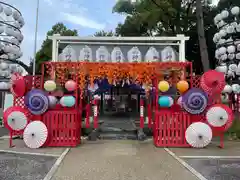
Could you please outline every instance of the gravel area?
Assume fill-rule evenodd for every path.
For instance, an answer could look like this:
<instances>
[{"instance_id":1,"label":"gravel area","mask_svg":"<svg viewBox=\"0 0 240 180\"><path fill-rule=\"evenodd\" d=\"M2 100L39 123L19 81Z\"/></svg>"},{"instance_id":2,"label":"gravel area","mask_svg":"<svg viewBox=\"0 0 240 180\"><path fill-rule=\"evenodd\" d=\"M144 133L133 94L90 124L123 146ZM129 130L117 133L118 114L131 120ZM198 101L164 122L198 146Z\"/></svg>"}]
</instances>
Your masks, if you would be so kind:
<instances>
[{"instance_id":1,"label":"gravel area","mask_svg":"<svg viewBox=\"0 0 240 180\"><path fill-rule=\"evenodd\" d=\"M53 165L57 158L44 156L22 155L20 154L6 153L2 153L1 151L0 156L0 180L43 180L46 175Z\"/></svg>"}]
</instances>

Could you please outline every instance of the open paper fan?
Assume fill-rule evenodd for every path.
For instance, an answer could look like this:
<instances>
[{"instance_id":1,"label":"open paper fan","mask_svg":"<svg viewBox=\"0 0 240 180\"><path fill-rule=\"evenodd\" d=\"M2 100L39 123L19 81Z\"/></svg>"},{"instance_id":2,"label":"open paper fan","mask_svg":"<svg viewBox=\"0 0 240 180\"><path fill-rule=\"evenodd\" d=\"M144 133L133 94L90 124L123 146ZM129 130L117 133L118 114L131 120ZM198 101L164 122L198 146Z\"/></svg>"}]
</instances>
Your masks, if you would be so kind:
<instances>
[{"instance_id":1,"label":"open paper fan","mask_svg":"<svg viewBox=\"0 0 240 180\"><path fill-rule=\"evenodd\" d=\"M24 130L24 129L27 125L29 121L28 114L29 116L29 112L27 110L20 107L14 106L13 106L6 109L3 114L3 118L5 127L11 131L20 131Z\"/></svg>"},{"instance_id":2,"label":"open paper fan","mask_svg":"<svg viewBox=\"0 0 240 180\"><path fill-rule=\"evenodd\" d=\"M207 110L206 117L207 121L211 126L216 128L223 127L223 130L225 130L229 129L232 124L234 118L232 110L227 106L223 104L216 104L212 106L211 106L208 111Z\"/></svg>"},{"instance_id":3,"label":"open paper fan","mask_svg":"<svg viewBox=\"0 0 240 180\"><path fill-rule=\"evenodd\" d=\"M224 88L225 86L225 80L224 73L219 72L215 70L211 70L206 72L202 75L200 82L200 85L203 90L209 94L213 94L215 93L220 94Z\"/></svg>"},{"instance_id":4,"label":"open paper fan","mask_svg":"<svg viewBox=\"0 0 240 180\"><path fill-rule=\"evenodd\" d=\"M47 94L43 91L38 89L34 89L30 91L29 91L26 95L24 99L25 104L28 108L31 113L35 115L40 115L46 112L49 107L49 100Z\"/></svg>"},{"instance_id":5,"label":"open paper fan","mask_svg":"<svg viewBox=\"0 0 240 180\"><path fill-rule=\"evenodd\" d=\"M190 90L185 93L182 97L182 106L185 110L191 114L199 114L203 112L206 108L208 104L208 98L206 93L200 89L196 88L191 88Z\"/></svg>"},{"instance_id":6,"label":"open paper fan","mask_svg":"<svg viewBox=\"0 0 240 180\"><path fill-rule=\"evenodd\" d=\"M212 129L206 123L200 122L194 122L196 123L192 123L187 129L185 133L185 136L187 143L193 147L197 148L201 148L205 147L211 142L212 138Z\"/></svg>"},{"instance_id":7,"label":"open paper fan","mask_svg":"<svg viewBox=\"0 0 240 180\"><path fill-rule=\"evenodd\" d=\"M23 135L23 139L28 148L32 148L34 149L39 148L44 145L47 139L48 135L48 131L46 126L43 122L39 121L34 121L30 123L29 123L25 129Z\"/></svg>"},{"instance_id":8,"label":"open paper fan","mask_svg":"<svg viewBox=\"0 0 240 180\"><path fill-rule=\"evenodd\" d=\"M11 87L10 89L13 95L17 97L21 97L25 95L26 91L26 82L23 76L21 76L17 74L13 74L11 77L11 82L10 80Z\"/></svg>"}]
</instances>

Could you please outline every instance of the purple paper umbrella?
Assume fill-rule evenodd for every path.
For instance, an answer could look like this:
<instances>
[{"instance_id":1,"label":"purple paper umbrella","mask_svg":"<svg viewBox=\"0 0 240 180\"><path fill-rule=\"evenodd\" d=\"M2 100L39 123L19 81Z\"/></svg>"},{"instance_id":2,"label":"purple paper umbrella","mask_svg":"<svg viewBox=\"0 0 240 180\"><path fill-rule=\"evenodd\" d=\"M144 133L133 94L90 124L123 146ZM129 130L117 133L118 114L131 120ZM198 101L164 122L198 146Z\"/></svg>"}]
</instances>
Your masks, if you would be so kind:
<instances>
[{"instance_id":1,"label":"purple paper umbrella","mask_svg":"<svg viewBox=\"0 0 240 180\"><path fill-rule=\"evenodd\" d=\"M185 93L182 97L182 105L185 110L191 114L199 114L203 112L206 108L208 104L208 97L206 93L202 90L198 88L191 88L190 90Z\"/></svg>"},{"instance_id":2,"label":"purple paper umbrella","mask_svg":"<svg viewBox=\"0 0 240 180\"><path fill-rule=\"evenodd\" d=\"M36 115L40 115L46 112L49 107L49 100L47 94L43 91L38 89L34 89L30 91L29 91L24 98L24 101L26 106L32 114Z\"/></svg>"}]
</instances>

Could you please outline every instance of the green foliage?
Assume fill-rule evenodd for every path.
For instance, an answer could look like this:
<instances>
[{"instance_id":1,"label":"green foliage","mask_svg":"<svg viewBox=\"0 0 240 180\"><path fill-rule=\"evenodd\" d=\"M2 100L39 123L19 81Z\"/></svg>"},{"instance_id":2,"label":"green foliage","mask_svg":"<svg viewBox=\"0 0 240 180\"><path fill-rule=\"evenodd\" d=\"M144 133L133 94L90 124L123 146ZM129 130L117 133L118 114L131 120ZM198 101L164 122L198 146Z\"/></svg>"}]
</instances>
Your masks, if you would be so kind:
<instances>
[{"instance_id":1,"label":"green foliage","mask_svg":"<svg viewBox=\"0 0 240 180\"><path fill-rule=\"evenodd\" d=\"M40 50L37 52L36 57L36 73L41 73L41 63L48 61L52 59L52 42L51 40L46 38L43 42L43 43ZM73 30L69 29L62 23L58 23L54 25L51 30L47 32L47 36L51 36L55 34L59 34L62 36L77 36L78 34L77 30ZM59 50L61 51L63 48Z\"/></svg>"},{"instance_id":2,"label":"green foliage","mask_svg":"<svg viewBox=\"0 0 240 180\"><path fill-rule=\"evenodd\" d=\"M113 31L109 31L109 32L102 30L103 31L99 31L94 34L94 36L98 37L102 37L106 36L111 37L115 35Z\"/></svg>"}]
</instances>

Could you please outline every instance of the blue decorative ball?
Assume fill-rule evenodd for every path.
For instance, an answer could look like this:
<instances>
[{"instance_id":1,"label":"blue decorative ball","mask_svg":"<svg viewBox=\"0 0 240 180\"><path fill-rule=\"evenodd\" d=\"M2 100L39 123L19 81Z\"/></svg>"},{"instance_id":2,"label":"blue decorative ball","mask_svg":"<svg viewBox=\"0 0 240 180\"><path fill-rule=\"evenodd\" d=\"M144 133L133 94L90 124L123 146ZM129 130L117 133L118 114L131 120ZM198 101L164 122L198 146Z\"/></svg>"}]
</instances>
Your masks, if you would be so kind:
<instances>
[{"instance_id":1,"label":"blue decorative ball","mask_svg":"<svg viewBox=\"0 0 240 180\"><path fill-rule=\"evenodd\" d=\"M74 96L63 96L60 100L60 104L64 107L73 107L75 105L76 101Z\"/></svg>"},{"instance_id":2,"label":"blue decorative ball","mask_svg":"<svg viewBox=\"0 0 240 180\"><path fill-rule=\"evenodd\" d=\"M169 96L161 96L160 98L159 96L158 102L161 108L162 107L170 107L171 104Z\"/></svg>"}]
</instances>

